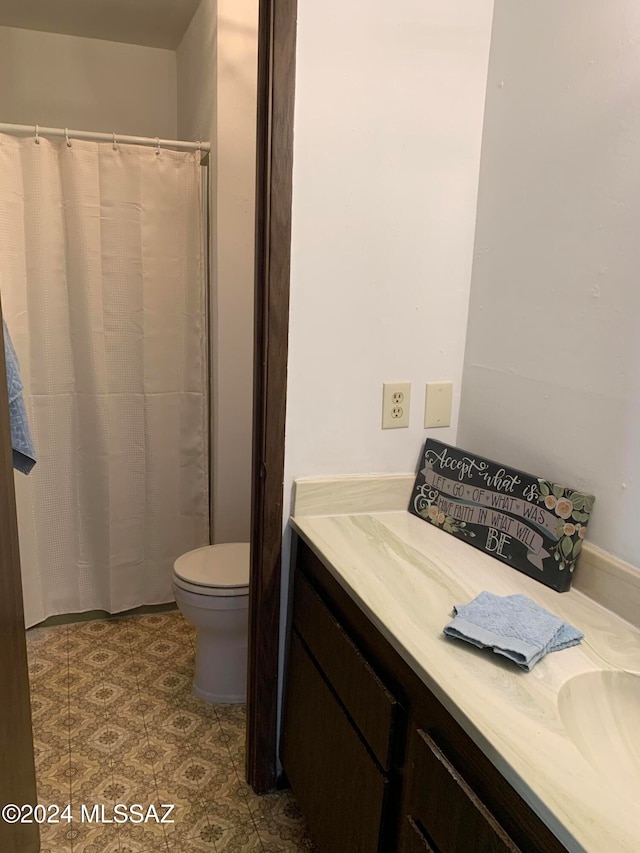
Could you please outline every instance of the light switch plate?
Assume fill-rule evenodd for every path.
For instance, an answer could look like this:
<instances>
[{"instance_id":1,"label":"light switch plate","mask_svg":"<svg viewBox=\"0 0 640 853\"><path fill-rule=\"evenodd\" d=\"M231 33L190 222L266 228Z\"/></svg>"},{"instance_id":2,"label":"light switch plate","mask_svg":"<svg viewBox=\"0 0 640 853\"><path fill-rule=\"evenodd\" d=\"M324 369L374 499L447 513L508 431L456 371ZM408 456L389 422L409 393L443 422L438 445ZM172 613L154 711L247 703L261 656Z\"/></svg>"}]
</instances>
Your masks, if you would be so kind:
<instances>
[{"instance_id":1,"label":"light switch plate","mask_svg":"<svg viewBox=\"0 0 640 853\"><path fill-rule=\"evenodd\" d=\"M449 427L451 423L451 416L453 389L453 382L449 381L442 382L431 382L426 384L425 409L425 417L424 424L425 428Z\"/></svg>"},{"instance_id":2,"label":"light switch plate","mask_svg":"<svg viewBox=\"0 0 640 853\"><path fill-rule=\"evenodd\" d=\"M410 418L410 406L411 386L411 382L397 382L395 383L383 383L382 429L391 429L408 427Z\"/></svg>"}]
</instances>

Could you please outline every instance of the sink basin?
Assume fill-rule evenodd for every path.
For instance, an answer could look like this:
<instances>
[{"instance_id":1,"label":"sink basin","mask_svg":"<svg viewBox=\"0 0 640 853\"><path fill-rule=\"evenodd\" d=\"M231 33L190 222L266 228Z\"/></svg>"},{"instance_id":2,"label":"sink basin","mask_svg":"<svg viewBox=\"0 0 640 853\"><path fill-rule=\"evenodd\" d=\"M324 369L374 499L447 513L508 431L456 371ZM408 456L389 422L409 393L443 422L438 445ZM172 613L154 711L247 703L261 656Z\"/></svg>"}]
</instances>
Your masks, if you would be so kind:
<instances>
[{"instance_id":1,"label":"sink basin","mask_svg":"<svg viewBox=\"0 0 640 853\"><path fill-rule=\"evenodd\" d=\"M577 748L596 771L612 783L620 786L628 792L640 790L640 676L612 670L604 670L585 673L574 677L564 684L558 695L558 706L561 718L568 734Z\"/></svg>"}]
</instances>

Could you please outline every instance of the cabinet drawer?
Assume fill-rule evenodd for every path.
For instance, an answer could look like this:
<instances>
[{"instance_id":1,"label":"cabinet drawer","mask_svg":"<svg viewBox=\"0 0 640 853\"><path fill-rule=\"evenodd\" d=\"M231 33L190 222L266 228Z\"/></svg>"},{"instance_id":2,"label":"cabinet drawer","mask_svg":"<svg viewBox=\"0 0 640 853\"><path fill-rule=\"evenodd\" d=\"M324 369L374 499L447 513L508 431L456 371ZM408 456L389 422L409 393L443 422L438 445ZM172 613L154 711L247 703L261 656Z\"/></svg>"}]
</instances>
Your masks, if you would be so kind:
<instances>
[{"instance_id":1,"label":"cabinet drawer","mask_svg":"<svg viewBox=\"0 0 640 853\"><path fill-rule=\"evenodd\" d=\"M291 637L289 668L285 698L281 759L295 796L308 820L311 832L323 852L348 851L352 853L383 853L385 848L382 842L383 817L388 781L376 765L294 630Z\"/></svg>"},{"instance_id":2,"label":"cabinet drawer","mask_svg":"<svg viewBox=\"0 0 640 853\"><path fill-rule=\"evenodd\" d=\"M306 644L383 769L388 770L391 762L392 737L397 706L397 702L303 576L298 571L295 580L294 626Z\"/></svg>"},{"instance_id":3,"label":"cabinet drawer","mask_svg":"<svg viewBox=\"0 0 640 853\"><path fill-rule=\"evenodd\" d=\"M412 729L408 757L411 780L411 789L408 801L409 816L417 826L425 827L429 842L438 853L489 853L519 853L519 849L428 733L419 729ZM408 832L405 825L403 832Z\"/></svg>"}]
</instances>

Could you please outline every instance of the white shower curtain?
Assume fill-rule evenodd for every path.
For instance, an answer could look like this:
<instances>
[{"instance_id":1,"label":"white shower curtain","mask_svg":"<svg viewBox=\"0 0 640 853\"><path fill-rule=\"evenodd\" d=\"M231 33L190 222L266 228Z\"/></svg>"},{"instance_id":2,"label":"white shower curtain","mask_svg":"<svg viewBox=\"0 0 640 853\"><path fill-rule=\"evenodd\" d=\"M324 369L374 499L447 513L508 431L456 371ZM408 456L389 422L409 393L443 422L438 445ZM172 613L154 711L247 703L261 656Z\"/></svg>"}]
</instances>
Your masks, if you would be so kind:
<instances>
[{"instance_id":1,"label":"white shower curtain","mask_svg":"<svg viewBox=\"0 0 640 853\"><path fill-rule=\"evenodd\" d=\"M198 155L144 147L74 141L70 144L0 135L0 286L5 317L18 355L38 462L29 476L15 474L26 621L28 627L51 615L101 609L111 612L172 600L171 567L178 554L208 543L207 421L201 187Z\"/></svg>"}]
</instances>

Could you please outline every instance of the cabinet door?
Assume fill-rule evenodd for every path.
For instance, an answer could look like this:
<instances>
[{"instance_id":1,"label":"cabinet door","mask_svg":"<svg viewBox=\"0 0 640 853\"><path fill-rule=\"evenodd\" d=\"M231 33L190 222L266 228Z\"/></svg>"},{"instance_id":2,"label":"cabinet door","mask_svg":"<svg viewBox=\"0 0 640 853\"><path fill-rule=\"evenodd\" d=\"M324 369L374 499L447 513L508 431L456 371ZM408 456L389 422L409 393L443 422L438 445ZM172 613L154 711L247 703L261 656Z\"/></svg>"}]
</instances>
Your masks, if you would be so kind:
<instances>
[{"instance_id":1,"label":"cabinet door","mask_svg":"<svg viewBox=\"0 0 640 853\"><path fill-rule=\"evenodd\" d=\"M415 850L415 835L417 831L428 847L440 853L519 853L519 849L440 748L426 731L413 729L410 736L407 767L408 790L400 848L401 853Z\"/></svg>"},{"instance_id":2,"label":"cabinet door","mask_svg":"<svg viewBox=\"0 0 640 853\"><path fill-rule=\"evenodd\" d=\"M294 611L294 626L316 661L341 703L347 711L383 770L388 771L391 765L395 717L397 709L397 702L361 654L353 642L301 574L297 572L295 578Z\"/></svg>"},{"instance_id":3,"label":"cabinet door","mask_svg":"<svg viewBox=\"0 0 640 853\"><path fill-rule=\"evenodd\" d=\"M403 829L403 835L400 850L404 853L439 853L429 843L420 827L411 816L406 816L406 823Z\"/></svg>"},{"instance_id":4,"label":"cabinet door","mask_svg":"<svg viewBox=\"0 0 640 853\"><path fill-rule=\"evenodd\" d=\"M379 770L295 631L292 631L288 675L284 712L281 759L295 795L308 821L312 834L324 853L377 853L381 850L382 816L388 781Z\"/></svg>"}]
</instances>

